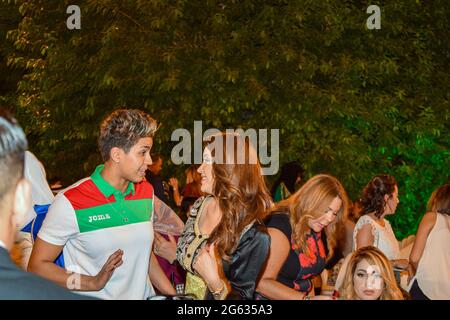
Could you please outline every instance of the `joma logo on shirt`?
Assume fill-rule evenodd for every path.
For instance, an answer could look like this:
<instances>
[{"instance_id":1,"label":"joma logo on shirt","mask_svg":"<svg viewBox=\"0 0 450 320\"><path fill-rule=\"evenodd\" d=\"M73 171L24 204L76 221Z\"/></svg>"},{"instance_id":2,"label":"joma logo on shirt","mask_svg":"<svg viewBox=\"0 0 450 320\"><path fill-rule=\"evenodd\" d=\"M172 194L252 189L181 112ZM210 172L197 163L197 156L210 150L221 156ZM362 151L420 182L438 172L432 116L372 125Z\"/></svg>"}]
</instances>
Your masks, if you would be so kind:
<instances>
[{"instance_id":1,"label":"joma logo on shirt","mask_svg":"<svg viewBox=\"0 0 450 320\"><path fill-rule=\"evenodd\" d=\"M102 215L104 214L100 214L100 215L93 216L89 216L89 223L93 223L92 222L104 220L111 219L111 218L109 214Z\"/></svg>"}]
</instances>

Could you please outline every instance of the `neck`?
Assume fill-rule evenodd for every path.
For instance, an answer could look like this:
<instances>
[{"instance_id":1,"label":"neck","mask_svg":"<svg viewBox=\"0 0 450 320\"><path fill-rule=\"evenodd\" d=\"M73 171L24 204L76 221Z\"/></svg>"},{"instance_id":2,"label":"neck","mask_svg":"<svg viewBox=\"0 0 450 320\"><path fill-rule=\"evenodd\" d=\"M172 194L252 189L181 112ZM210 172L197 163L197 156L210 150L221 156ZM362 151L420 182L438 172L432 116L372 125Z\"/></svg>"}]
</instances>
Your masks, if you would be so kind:
<instances>
[{"instance_id":1,"label":"neck","mask_svg":"<svg viewBox=\"0 0 450 320\"><path fill-rule=\"evenodd\" d=\"M383 220L386 215L385 211L379 218L374 214L376 213L370 213L369 215L375 220Z\"/></svg>"},{"instance_id":2,"label":"neck","mask_svg":"<svg viewBox=\"0 0 450 320\"><path fill-rule=\"evenodd\" d=\"M10 230L7 230L7 226L1 219L0 222L0 242L2 243L0 246L0 248L3 248L7 250L8 251L10 251L12 245L11 241L11 237L8 237L9 233L10 235Z\"/></svg>"},{"instance_id":3,"label":"neck","mask_svg":"<svg viewBox=\"0 0 450 320\"><path fill-rule=\"evenodd\" d=\"M119 175L117 165L113 163L110 162L112 161L107 161L105 164L104 168L101 173L100 173L104 180L106 181L112 186L116 189L121 191L123 193L125 192L130 182Z\"/></svg>"}]
</instances>

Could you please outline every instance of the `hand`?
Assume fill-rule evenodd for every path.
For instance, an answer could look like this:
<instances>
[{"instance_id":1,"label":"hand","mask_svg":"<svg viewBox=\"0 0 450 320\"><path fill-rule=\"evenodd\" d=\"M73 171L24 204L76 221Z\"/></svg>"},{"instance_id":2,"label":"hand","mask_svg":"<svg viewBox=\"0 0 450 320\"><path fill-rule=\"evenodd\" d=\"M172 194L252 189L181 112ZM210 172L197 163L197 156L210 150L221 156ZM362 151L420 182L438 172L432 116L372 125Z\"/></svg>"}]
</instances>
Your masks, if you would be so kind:
<instances>
[{"instance_id":1,"label":"hand","mask_svg":"<svg viewBox=\"0 0 450 320\"><path fill-rule=\"evenodd\" d=\"M415 270L412 264L409 264L407 268L408 276L407 283L409 286L410 282L415 275Z\"/></svg>"},{"instance_id":2,"label":"hand","mask_svg":"<svg viewBox=\"0 0 450 320\"><path fill-rule=\"evenodd\" d=\"M171 185L174 189L178 189L178 182L177 178L172 177L172 178L169 179L169 185Z\"/></svg>"},{"instance_id":3,"label":"hand","mask_svg":"<svg viewBox=\"0 0 450 320\"><path fill-rule=\"evenodd\" d=\"M153 250L155 254L165 259L171 263L172 264L176 259L176 253L177 243L175 239L172 235L168 234L169 240L166 240L163 236L158 233L155 233L155 237L154 248Z\"/></svg>"},{"instance_id":4,"label":"hand","mask_svg":"<svg viewBox=\"0 0 450 320\"><path fill-rule=\"evenodd\" d=\"M312 296L310 300L336 300L336 298L331 296L323 295L318 295L316 296Z\"/></svg>"},{"instance_id":5,"label":"hand","mask_svg":"<svg viewBox=\"0 0 450 320\"><path fill-rule=\"evenodd\" d=\"M407 259L399 259L397 260L393 260L393 267L394 267L398 269L403 269L403 270L408 268L409 262Z\"/></svg>"},{"instance_id":6,"label":"hand","mask_svg":"<svg viewBox=\"0 0 450 320\"><path fill-rule=\"evenodd\" d=\"M120 267L123 263L122 256L123 258L123 251L119 249L110 256L98 274L92 278L92 291L98 291L104 288L106 284L110 279L114 272L116 268Z\"/></svg>"},{"instance_id":7,"label":"hand","mask_svg":"<svg viewBox=\"0 0 450 320\"><path fill-rule=\"evenodd\" d=\"M210 246L205 246L200 252L194 265L194 269L201 277L207 284L211 291L215 291L222 286L222 281L220 277L218 269L218 265L215 253L215 244L211 244Z\"/></svg>"}]
</instances>

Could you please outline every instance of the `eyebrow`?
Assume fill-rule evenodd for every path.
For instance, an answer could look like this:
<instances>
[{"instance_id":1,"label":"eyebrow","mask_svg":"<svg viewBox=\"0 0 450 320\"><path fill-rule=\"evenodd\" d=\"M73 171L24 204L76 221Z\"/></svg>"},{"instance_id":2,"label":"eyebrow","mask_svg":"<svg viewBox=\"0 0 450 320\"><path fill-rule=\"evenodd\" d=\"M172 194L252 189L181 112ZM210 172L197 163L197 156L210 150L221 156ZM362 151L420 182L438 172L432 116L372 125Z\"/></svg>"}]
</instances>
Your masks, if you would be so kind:
<instances>
[{"instance_id":1,"label":"eyebrow","mask_svg":"<svg viewBox=\"0 0 450 320\"><path fill-rule=\"evenodd\" d=\"M359 272L363 272L367 274L367 271L363 269L358 269L355 271Z\"/></svg>"}]
</instances>

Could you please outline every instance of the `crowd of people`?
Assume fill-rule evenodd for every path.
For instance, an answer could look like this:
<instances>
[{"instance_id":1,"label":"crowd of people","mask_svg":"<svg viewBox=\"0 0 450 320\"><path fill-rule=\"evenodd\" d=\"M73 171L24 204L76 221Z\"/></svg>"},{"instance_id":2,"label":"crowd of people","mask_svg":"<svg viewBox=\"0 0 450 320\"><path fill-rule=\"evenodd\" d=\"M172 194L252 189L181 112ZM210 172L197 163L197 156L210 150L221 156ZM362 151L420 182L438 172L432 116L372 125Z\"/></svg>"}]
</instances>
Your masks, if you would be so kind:
<instances>
[{"instance_id":1,"label":"crowd of people","mask_svg":"<svg viewBox=\"0 0 450 320\"><path fill-rule=\"evenodd\" d=\"M62 190L54 197L47 183L44 167L28 149L28 143L22 128L8 111L0 108L0 171L3 177L0 189L0 299L151 299L158 297L190 299L283 300L357 300L450 299L450 183L437 187L431 196L416 235L400 243L386 217L395 213L399 202L398 185L394 177L384 174L374 176L362 190L361 198L352 203L341 181L328 174L318 174L303 182L304 170L298 162L290 162L283 166L279 177L269 192L255 149L247 138L238 134L220 133L204 139L203 164L186 169L186 180L181 191L178 179L171 177L166 184L161 175L164 159L159 155L151 155L157 123L149 114L135 109L119 109L107 116L100 126L98 144L103 161L91 175Z\"/></svg>"}]
</instances>

